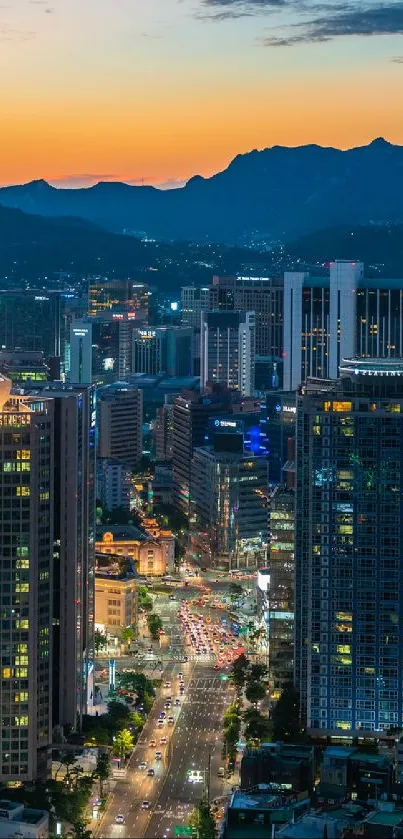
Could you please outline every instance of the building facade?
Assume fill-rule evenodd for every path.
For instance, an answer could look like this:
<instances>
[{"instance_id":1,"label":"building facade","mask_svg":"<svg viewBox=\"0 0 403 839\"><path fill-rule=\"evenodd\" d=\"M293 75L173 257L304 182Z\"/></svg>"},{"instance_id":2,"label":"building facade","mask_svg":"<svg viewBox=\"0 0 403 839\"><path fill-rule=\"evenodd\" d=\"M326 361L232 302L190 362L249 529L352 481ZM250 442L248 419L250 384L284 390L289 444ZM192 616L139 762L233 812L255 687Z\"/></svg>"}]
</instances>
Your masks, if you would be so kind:
<instances>
[{"instance_id":1,"label":"building facade","mask_svg":"<svg viewBox=\"0 0 403 839\"><path fill-rule=\"evenodd\" d=\"M267 506L267 458L229 451L215 451L208 447L195 450L192 461L191 481L192 529L192 542L197 552L201 553L202 565L229 570L260 567L267 563L267 550L268 515Z\"/></svg>"},{"instance_id":2,"label":"building facade","mask_svg":"<svg viewBox=\"0 0 403 839\"><path fill-rule=\"evenodd\" d=\"M99 457L113 459L126 464L133 472L142 455L142 391L123 382L116 383L99 388L97 392L99 449Z\"/></svg>"},{"instance_id":3,"label":"building facade","mask_svg":"<svg viewBox=\"0 0 403 839\"><path fill-rule=\"evenodd\" d=\"M111 280L101 277L91 277L89 281L88 296L88 309L90 317L94 317L106 311L125 312L133 312L139 320L147 322L148 316L148 305L149 293L148 286L143 283L139 283L129 280Z\"/></svg>"},{"instance_id":4,"label":"building facade","mask_svg":"<svg viewBox=\"0 0 403 839\"><path fill-rule=\"evenodd\" d=\"M130 504L132 492L132 485L130 468L117 460L106 458L97 458L97 478L96 485L97 487L96 496L101 503L102 508L109 510L113 510L117 508L123 508L130 511Z\"/></svg>"},{"instance_id":5,"label":"building facade","mask_svg":"<svg viewBox=\"0 0 403 839\"><path fill-rule=\"evenodd\" d=\"M402 512L403 456L403 364L401 360L356 358L341 364L341 378L336 381L308 380L297 396L296 525L295 678L300 691L303 719L308 729L341 733L386 731L391 726L401 726L403 717L403 684L400 676L403 651L403 633L400 615L403 608L401 555L403 550Z\"/></svg>"},{"instance_id":6,"label":"building facade","mask_svg":"<svg viewBox=\"0 0 403 839\"><path fill-rule=\"evenodd\" d=\"M91 385L92 379L92 323L87 319L72 319L70 326L70 340L67 346L66 361L66 373L68 382L73 385Z\"/></svg>"},{"instance_id":7,"label":"building facade","mask_svg":"<svg viewBox=\"0 0 403 839\"><path fill-rule=\"evenodd\" d=\"M134 576L112 577L98 570L95 579L95 624L101 631L105 631L112 635L118 636L124 628L132 626L137 634L138 612L138 584Z\"/></svg>"},{"instance_id":8,"label":"building facade","mask_svg":"<svg viewBox=\"0 0 403 839\"><path fill-rule=\"evenodd\" d=\"M205 388L207 384L219 383L225 385L229 388L238 389L244 395L253 395L255 387L255 312L221 311L202 312L201 321L201 340L200 347L201 369L201 389Z\"/></svg>"},{"instance_id":9,"label":"building facade","mask_svg":"<svg viewBox=\"0 0 403 839\"><path fill-rule=\"evenodd\" d=\"M10 397L10 380L0 378L0 457L1 461L0 508L1 522L0 533L2 630L1 635L2 663L0 690L2 713L2 734L0 742L0 781L30 781L48 774L48 746L52 739L52 645L53 589L54 419L54 405L52 400L40 399L27 404L23 397Z\"/></svg>"},{"instance_id":10,"label":"building facade","mask_svg":"<svg viewBox=\"0 0 403 839\"><path fill-rule=\"evenodd\" d=\"M295 518L295 493L279 485L275 488L270 497L269 504L269 545L268 564L270 572L270 581L268 589L268 628L269 650L269 670L273 694L279 695L285 684L293 680L294 662L294 610L295 594L294 585L295 567L294 540Z\"/></svg>"}]
</instances>

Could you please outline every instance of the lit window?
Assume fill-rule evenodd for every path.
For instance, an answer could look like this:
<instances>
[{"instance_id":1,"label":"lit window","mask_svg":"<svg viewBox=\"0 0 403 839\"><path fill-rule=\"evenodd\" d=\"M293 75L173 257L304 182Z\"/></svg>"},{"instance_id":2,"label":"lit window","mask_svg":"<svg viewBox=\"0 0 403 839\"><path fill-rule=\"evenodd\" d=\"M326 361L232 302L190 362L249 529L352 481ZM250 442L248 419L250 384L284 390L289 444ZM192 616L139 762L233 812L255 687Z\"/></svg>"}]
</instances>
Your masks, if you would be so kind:
<instances>
[{"instance_id":1,"label":"lit window","mask_svg":"<svg viewBox=\"0 0 403 839\"><path fill-rule=\"evenodd\" d=\"M13 678L12 677L12 669L9 667L3 667L2 670L2 677L4 680Z\"/></svg>"},{"instance_id":2,"label":"lit window","mask_svg":"<svg viewBox=\"0 0 403 839\"><path fill-rule=\"evenodd\" d=\"M26 691L22 691L20 692L15 694L14 699L15 703L20 703L27 702L28 700L28 692Z\"/></svg>"},{"instance_id":3,"label":"lit window","mask_svg":"<svg viewBox=\"0 0 403 839\"><path fill-rule=\"evenodd\" d=\"M25 716L15 716L14 719L14 725L17 727L24 727L28 726L28 716L23 715Z\"/></svg>"},{"instance_id":4,"label":"lit window","mask_svg":"<svg viewBox=\"0 0 403 839\"><path fill-rule=\"evenodd\" d=\"M28 647L27 643L21 643L17 645L17 652L20 653L27 653L28 651Z\"/></svg>"},{"instance_id":5,"label":"lit window","mask_svg":"<svg viewBox=\"0 0 403 839\"><path fill-rule=\"evenodd\" d=\"M17 460L30 460L30 450L17 450L16 455Z\"/></svg>"},{"instance_id":6,"label":"lit window","mask_svg":"<svg viewBox=\"0 0 403 839\"><path fill-rule=\"evenodd\" d=\"M17 619L16 622L16 628L18 628L24 630L28 630L29 628L29 620L27 619Z\"/></svg>"},{"instance_id":7,"label":"lit window","mask_svg":"<svg viewBox=\"0 0 403 839\"><path fill-rule=\"evenodd\" d=\"M29 660L28 657L28 655L20 655L15 657L15 664L18 665L27 665Z\"/></svg>"},{"instance_id":8,"label":"lit window","mask_svg":"<svg viewBox=\"0 0 403 839\"><path fill-rule=\"evenodd\" d=\"M18 557L19 556L27 556L28 554L28 547L24 546L20 547L18 547L16 551Z\"/></svg>"},{"instance_id":9,"label":"lit window","mask_svg":"<svg viewBox=\"0 0 403 839\"><path fill-rule=\"evenodd\" d=\"M337 651L338 653L349 654L351 653L351 646L347 644L343 644L345 645L338 645L337 647Z\"/></svg>"},{"instance_id":10,"label":"lit window","mask_svg":"<svg viewBox=\"0 0 403 839\"><path fill-rule=\"evenodd\" d=\"M28 677L28 671L27 667L16 667L15 670L15 677L23 679Z\"/></svg>"},{"instance_id":11,"label":"lit window","mask_svg":"<svg viewBox=\"0 0 403 839\"><path fill-rule=\"evenodd\" d=\"M40 493L40 501L44 501L49 499L49 491L44 492Z\"/></svg>"},{"instance_id":12,"label":"lit window","mask_svg":"<svg viewBox=\"0 0 403 839\"><path fill-rule=\"evenodd\" d=\"M351 724L347 721L336 721L335 724L335 728L345 730L350 730L351 728Z\"/></svg>"},{"instance_id":13,"label":"lit window","mask_svg":"<svg viewBox=\"0 0 403 839\"><path fill-rule=\"evenodd\" d=\"M30 495L30 487L26 486L17 486L16 489L16 495L22 497L29 497Z\"/></svg>"},{"instance_id":14,"label":"lit window","mask_svg":"<svg viewBox=\"0 0 403 839\"><path fill-rule=\"evenodd\" d=\"M29 583L17 583L15 587L15 592L18 593L25 593L29 592Z\"/></svg>"},{"instance_id":15,"label":"lit window","mask_svg":"<svg viewBox=\"0 0 403 839\"><path fill-rule=\"evenodd\" d=\"M19 569L29 569L29 564L30 564L28 559L18 559L16 562L16 568Z\"/></svg>"}]
</instances>

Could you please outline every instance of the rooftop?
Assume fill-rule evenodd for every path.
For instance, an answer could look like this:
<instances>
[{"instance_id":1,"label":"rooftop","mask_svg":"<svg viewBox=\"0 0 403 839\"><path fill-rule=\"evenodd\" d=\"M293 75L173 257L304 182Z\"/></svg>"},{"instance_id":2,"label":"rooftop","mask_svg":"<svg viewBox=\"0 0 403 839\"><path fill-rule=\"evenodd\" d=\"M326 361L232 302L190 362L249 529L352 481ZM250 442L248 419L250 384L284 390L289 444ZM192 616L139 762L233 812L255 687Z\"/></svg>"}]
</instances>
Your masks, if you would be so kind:
<instances>
[{"instance_id":1,"label":"rooftop","mask_svg":"<svg viewBox=\"0 0 403 839\"><path fill-rule=\"evenodd\" d=\"M113 541L117 542L122 541L146 541L151 537L143 530L133 525L103 525L96 528L96 541L101 541L106 533L110 533L113 537Z\"/></svg>"}]
</instances>

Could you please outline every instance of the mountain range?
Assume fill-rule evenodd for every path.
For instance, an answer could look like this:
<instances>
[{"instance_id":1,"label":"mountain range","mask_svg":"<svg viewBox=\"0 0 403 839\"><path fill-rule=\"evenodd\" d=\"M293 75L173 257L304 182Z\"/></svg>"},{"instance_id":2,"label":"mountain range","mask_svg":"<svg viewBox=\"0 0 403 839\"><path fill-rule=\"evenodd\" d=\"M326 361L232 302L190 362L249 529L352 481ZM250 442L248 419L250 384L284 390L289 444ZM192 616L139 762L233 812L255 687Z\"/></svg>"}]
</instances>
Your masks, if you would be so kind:
<instances>
[{"instance_id":1,"label":"mountain range","mask_svg":"<svg viewBox=\"0 0 403 839\"><path fill-rule=\"evenodd\" d=\"M344 151L312 145L290 148L277 146L237 156L225 170L209 178L194 176L183 188L164 191L148 186L131 186L124 183L102 182L92 187L76 189L59 189L40 179L24 185L0 188L0 204L34 214L51 217L63 216L78 217L113 232L143 233L150 237L168 241L177 240L270 246L274 243L287 242L320 229L341 225L394 224L403 222L403 148L380 138L364 146Z\"/></svg>"}]
</instances>

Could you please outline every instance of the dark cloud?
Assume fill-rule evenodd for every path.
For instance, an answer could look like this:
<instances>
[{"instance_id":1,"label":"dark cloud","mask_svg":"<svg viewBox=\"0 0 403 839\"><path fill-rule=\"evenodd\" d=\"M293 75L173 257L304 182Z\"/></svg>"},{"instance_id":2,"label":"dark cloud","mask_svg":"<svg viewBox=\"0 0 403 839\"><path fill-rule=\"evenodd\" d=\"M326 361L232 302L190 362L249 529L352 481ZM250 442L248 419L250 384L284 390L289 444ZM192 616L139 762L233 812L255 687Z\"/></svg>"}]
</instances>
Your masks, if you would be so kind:
<instances>
[{"instance_id":1,"label":"dark cloud","mask_svg":"<svg viewBox=\"0 0 403 839\"><path fill-rule=\"evenodd\" d=\"M360 3L354 3L335 6L324 15L325 9L323 5L311 7L311 11L314 15L310 20L290 25L287 30L281 29L278 35L274 34L260 41L266 46L275 46L279 47L290 46L300 43L313 43L330 41L340 37L356 36L403 35L403 2L387 2L381 5L368 5L364 6ZM303 12L310 11L308 6Z\"/></svg>"},{"instance_id":2,"label":"dark cloud","mask_svg":"<svg viewBox=\"0 0 403 839\"><path fill-rule=\"evenodd\" d=\"M202 10L195 15L200 19L220 21L250 16L262 13L267 13L283 7L287 5L288 0L202 0Z\"/></svg>"}]
</instances>

